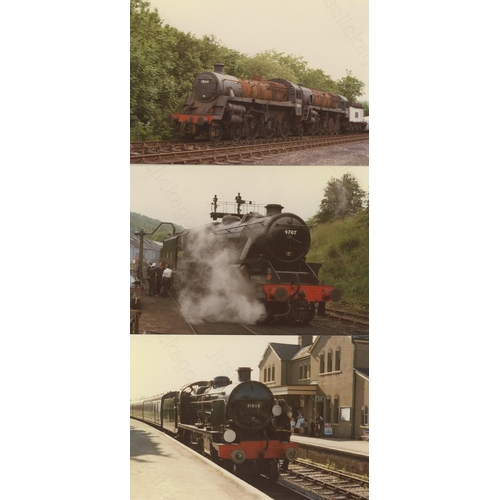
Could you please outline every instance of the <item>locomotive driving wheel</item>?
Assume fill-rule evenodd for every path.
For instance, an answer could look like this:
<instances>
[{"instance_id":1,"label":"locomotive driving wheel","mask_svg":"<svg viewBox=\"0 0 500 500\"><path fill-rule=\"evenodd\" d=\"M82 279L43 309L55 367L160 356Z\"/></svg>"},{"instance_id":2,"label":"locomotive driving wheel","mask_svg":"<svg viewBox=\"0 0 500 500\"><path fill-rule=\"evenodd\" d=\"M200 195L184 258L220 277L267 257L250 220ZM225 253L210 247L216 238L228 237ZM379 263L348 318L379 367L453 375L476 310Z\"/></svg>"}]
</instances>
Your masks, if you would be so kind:
<instances>
[{"instance_id":1,"label":"locomotive driving wheel","mask_svg":"<svg viewBox=\"0 0 500 500\"><path fill-rule=\"evenodd\" d=\"M274 117L271 113L266 113L264 120L262 124L262 135L267 139L269 139L273 137L275 130L276 126L276 122Z\"/></svg>"},{"instance_id":2,"label":"locomotive driving wheel","mask_svg":"<svg viewBox=\"0 0 500 500\"><path fill-rule=\"evenodd\" d=\"M230 128L229 134L231 139L232 140L236 141L241 139L243 135L243 126L240 124L232 124Z\"/></svg>"},{"instance_id":3,"label":"locomotive driving wheel","mask_svg":"<svg viewBox=\"0 0 500 500\"><path fill-rule=\"evenodd\" d=\"M271 481L275 482L278 480L279 474L279 462L277 461L273 461L269 463L267 472L268 476Z\"/></svg>"},{"instance_id":4,"label":"locomotive driving wheel","mask_svg":"<svg viewBox=\"0 0 500 500\"><path fill-rule=\"evenodd\" d=\"M307 131L309 135L314 136L317 134L317 128L316 123L312 123L314 124L309 124L307 128Z\"/></svg>"},{"instance_id":5,"label":"locomotive driving wheel","mask_svg":"<svg viewBox=\"0 0 500 500\"><path fill-rule=\"evenodd\" d=\"M328 135L333 135L334 131L334 120L333 118L329 118L328 121L328 129L327 131Z\"/></svg>"},{"instance_id":6,"label":"locomotive driving wheel","mask_svg":"<svg viewBox=\"0 0 500 500\"><path fill-rule=\"evenodd\" d=\"M285 114L279 125L279 135L284 138L287 137L290 130L290 120L289 115Z\"/></svg>"},{"instance_id":7,"label":"locomotive driving wheel","mask_svg":"<svg viewBox=\"0 0 500 500\"><path fill-rule=\"evenodd\" d=\"M213 121L210 125L208 132L209 139L213 141L219 141L222 137L222 129L221 125L217 122Z\"/></svg>"},{"instance_id":8,"label":"locomotive driving wheel","mask_svg":"<svg viewBox=\"0 0 500 500\"><path fill-rule=\"evenodd\" d=\"M254 117L253 116L249 116L245 119L244 126L244 130L245 134L248 139L254 139L257 137L259 130L259 124L258 120Z\"/></svg>"}]
</instances>

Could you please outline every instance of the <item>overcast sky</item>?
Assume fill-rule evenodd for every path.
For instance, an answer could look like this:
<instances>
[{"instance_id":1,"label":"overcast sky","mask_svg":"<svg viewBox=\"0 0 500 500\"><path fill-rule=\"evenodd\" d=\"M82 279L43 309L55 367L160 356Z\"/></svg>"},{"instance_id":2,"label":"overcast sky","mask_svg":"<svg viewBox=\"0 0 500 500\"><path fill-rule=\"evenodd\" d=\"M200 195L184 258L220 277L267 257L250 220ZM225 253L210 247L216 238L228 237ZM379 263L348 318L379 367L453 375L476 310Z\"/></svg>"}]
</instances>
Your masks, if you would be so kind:
<instances>
[{"instance_id":1,"label":"overcast sky","mask_svg":"<svg viewBox=\"0 0 500 500\"><path fill-rule=\"evenodd\" d=\"M311 69L321 69L334 80L344 77L347 69L352 71L353 75L365 83L365 93L358 100L369 100L369 84L368 80L369 54L368 0L310 0L306 2L299 0L254 0L248 3L223 0L204 2L197 0L150 0L151 7L157 9L164 22L184 32L189 32L200 38L204 35L213 35L227 47L248 55L252 55L271 49L293 56L302 56Z\"/></svg>"},{"instance_id":2,"label":"overcast sky","mask_svg":"<svg viewBox=\"0 0 500 500\"><path fill-rule=\"evenodd\" d=\"M166 222L172 222L187 228L203 225L211 222L209 215L213 198L216 194L220 202L227 201L232 202L239 192L244 200L264 205L271 203L277 203L284 206L284 211L291 212L306 220L317 212L327 183L331 178L340 178L346 173L350 173L357 178L362 189L368 192L368 167L316 166L312 167L300 166L270 166L266 167L244 166L131 165L130 190L130 211Z\"/></svg>"},{"instance_id":3,"label":"overcast sky","mask_svg":"<svg viewBox=\"0 0 500 500\"><path fill-rule=\"evenodd\" d=\"M269 343L298 344L298 336L207 336L175 335L153 336L131 335L130 340L130 397L132 401L164 392L176 390L188 383L203 380L210 380L219 375L229 376L233 381L237 380L236 368L244 366L252 367L252 380L259 380L258 365Z\"/></svg>"}]
</instances>

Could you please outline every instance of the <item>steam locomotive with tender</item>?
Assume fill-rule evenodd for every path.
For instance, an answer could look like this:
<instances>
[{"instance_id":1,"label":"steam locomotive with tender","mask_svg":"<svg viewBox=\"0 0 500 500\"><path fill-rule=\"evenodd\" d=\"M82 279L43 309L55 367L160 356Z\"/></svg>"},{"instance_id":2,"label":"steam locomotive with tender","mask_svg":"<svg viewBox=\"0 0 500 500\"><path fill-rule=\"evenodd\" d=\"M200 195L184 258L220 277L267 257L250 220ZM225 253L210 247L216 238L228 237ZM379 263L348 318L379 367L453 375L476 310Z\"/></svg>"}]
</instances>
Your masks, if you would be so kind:
<instances>
[{"instance_id":1,"label":"steam locomotive with tender","mask_svg":"<svg viewBox=\"0 0 500 500\"><path fill-rule=\"evenodd\" d=\"M254 210L242 214L241 206L246 203L238 193L236 200L237 210L231 214L226 211L218 212L217 195L213 198L211 218L216 221L202 228L211 235L210 244L203 251L204 259L211 258L219 249L229 248L233 249L234 260L231 264L240 272L250 286L253 297L259 300L265 305L266 317L262 320L270 322L283 319L293 323L309 323L316 313L316 305L324 306L327 301L340 301L341 291L333 285L323 285L317 276L322 264L305 262L311 240L309 228L300 217L292 213L282 212L283 206L276 204L265 205L266 212L265 216ZM163 261L176 271L175 280L194 279L199 287L203 286L203 270L200 271L199 255L194 255L190 249L199 232L193 228L165 238L160 255Z\"/></svg>"},{"instance_id":2,"label":"steam locomotive with tender","mask_svg":"<svg viewBox=\"0 0 500 500\"><path fill-rule=\"evenodd\" d=\"M259 136L270 138L276 135L283 137L290 135L328 135L366 131L363 107L358 103L352 103L340 95L313 89L282 79L273 79L266 81L257 76L250 80L243 80L223 73L224 63L215 63L213 71L206 71L197 75L194 80L192 93L187 96L181 112L172 114L169 119L187 139L201 134L216 142L226 135L234 141L244 138L253 139Z\"/></svg>"},{"instance_id":3,"label":"steam locomotive with tender","mask_svg":"<svg viewBox=\"0 0 500 500\"><path fill-rule=\"evenodd\" d=\"M209 381L199 381L185 385L179 391L166 393L130 404L130 416L137 419L154 425L172 434L185 444L193 446L211 457L215 462L238 475L248 473L262 473L274 480L278 478L281 460L283 469L297 457L298 444L289 442L291 437L289 410L284 400L276 400L268 387L263 383L251 380L249 368L238 368L238 383L233 383L227 376L219 376Z\"/></svg>"}]
</instances>

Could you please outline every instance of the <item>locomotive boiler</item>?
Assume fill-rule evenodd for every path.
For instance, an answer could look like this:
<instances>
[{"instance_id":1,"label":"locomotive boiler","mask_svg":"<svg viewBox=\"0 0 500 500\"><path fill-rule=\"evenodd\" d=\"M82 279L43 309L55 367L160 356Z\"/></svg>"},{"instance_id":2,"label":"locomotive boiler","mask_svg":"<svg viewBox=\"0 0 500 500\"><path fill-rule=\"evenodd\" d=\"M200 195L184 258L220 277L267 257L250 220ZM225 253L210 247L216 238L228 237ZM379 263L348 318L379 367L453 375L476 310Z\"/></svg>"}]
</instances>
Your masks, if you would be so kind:
<instances>
[{"instance_id":1,"label":"locomotive boiler","mask_svg":"<svg viewBox=\"0 0 500 500\"><path fill-rule=\"evenodd\" d=\"M270 138L277 134L284 137L289 135L320 134L328 135L349 132L364 132L366 127L363 117L363 109L360 104L351 103L343 96L329 92L313 89L282 79L273 79L266 81L257 76L250 80L244 80L223 73L224 64L216 63L213 71L204 71L195 77L192 92L186 99L181 112L172 114L169 119L188 139L200 134L218 142L224 135L235 141L244 138L253 139L259 136ZM356 107L356 111L352 112L351 107Z\"/></svg>"},{"instance_id":2,"label":"locomotive boiler","mask_svg":"<svg viewBox=\"0 0 500 500\"><path fill-rule=\"evenodd\" d=\"M237 211L232 213L217 211L217 196L214 197L212 219L217 221L203 227L202 231L211 237L205 240L202 255L193 252L192 248L200 246L194 243L199 237L200 231L190 230L165 238L161 254L162 259L177 272L176 280L180 287L187 280L195 281L197 289L203 289L206 262L223 249L231 249L232 260L226 265L236 267L251 288L253 296L265 304L266 320L271 321L282 318L296 323L308 323L314 317L317 304L341 300L341 291L334 286L322 284L317 275L322 264L306 262L311 240L309 228L299 216L292 213L282 211L283 207L278 204L269 204L265 206L266 212L265 216L254 210L242 215L240 208L244 202L239 194L236 200L238 207ZM205 287L205 294L211 294L209 287Z\"/></svg>"},{"instance_id":3,"label":"locomotive boiler","mask_svg":"<svg viewBox=\"0 0 500 500\"><path fill-rule=\"evenodd\" d=\"M131 416L162 428L176 436L184 443L195 447L211 457L215 462L238 475L248 473L264 473L272 479L278 479L281 460L284 468L297 457L298 444L289 442L291 437L289 410L284 400L276 400L268 387L263 383L251 380L249 368L238 368L238 383L233 383L227 376L219 376L209 381L199 381L185 385L178 392L168 393L131 404Z\"/></svg>"}]
</instances>

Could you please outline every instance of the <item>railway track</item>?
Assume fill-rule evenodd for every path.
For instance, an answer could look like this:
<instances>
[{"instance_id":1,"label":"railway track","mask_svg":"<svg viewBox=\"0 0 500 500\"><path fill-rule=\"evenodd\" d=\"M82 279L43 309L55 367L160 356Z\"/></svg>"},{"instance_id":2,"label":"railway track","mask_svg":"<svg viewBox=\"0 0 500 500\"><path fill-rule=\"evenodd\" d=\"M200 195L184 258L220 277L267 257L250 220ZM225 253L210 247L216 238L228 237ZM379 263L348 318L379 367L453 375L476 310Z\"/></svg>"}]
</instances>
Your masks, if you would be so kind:
<instances>
[{"instance_id":1,"label":"railway track","mask_svg":"<svg viewBox=\"0 0 500 500\"><path fill-rule=\"evenodd\" d=\"M168 141L145 143L132 143L130 151L130 163L136 164L238 164L265 159L269 156L281 153L290 152L350 143L362 142L368 140L368 134L351 134L349 135L333 136L276 138L268 140L240 141L227 141L214 143L209 141L199 142L174 142Z\"/></svg>"},{"instance_id":2,"label":"railway track","mask_svg":"<svg viewBox=\"0 0 500 500\"><path fill-rule=\"evenodd\" d=\"M329 318L337 320L344 321L348 323L357 324L364 326L369 326L369 316L367 315L356 313L335 309L328 309L327 307L326 311Z\"/></svg>"},{"instance_id":3,"label":"railway track","mask_svg":"<svg viewBox=\"0 0 500 500\"><path fill-rule=\"evenodd\" d=\"M369 498L369 480L360 477L338 471L331 470L319 465L314 464L298 459L288 466L288 470L281 473L279 480L280 483L294 491L298 492L307 498L314 499L319 499L326 498L330 500L361 500Z\"/></svg>"}]
</instances>

